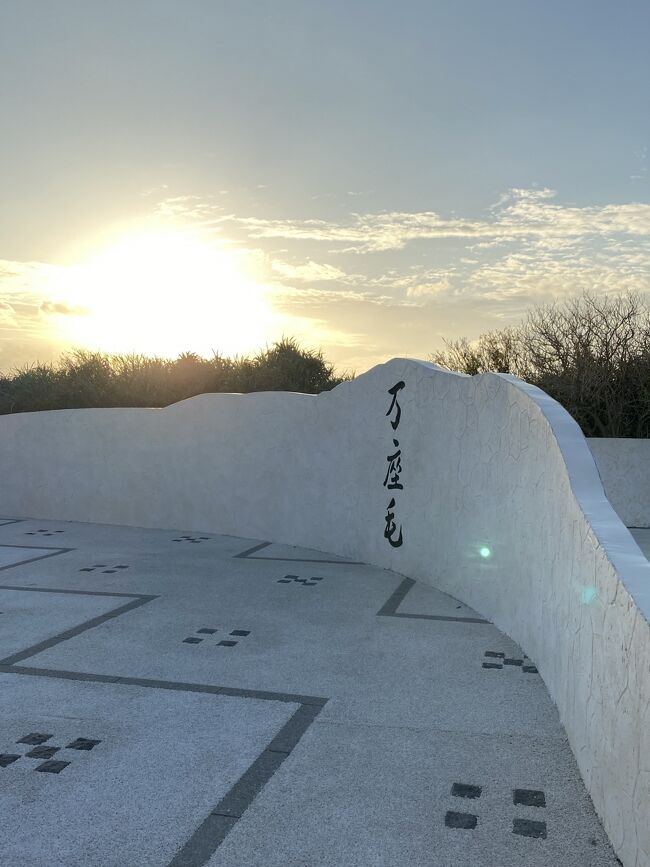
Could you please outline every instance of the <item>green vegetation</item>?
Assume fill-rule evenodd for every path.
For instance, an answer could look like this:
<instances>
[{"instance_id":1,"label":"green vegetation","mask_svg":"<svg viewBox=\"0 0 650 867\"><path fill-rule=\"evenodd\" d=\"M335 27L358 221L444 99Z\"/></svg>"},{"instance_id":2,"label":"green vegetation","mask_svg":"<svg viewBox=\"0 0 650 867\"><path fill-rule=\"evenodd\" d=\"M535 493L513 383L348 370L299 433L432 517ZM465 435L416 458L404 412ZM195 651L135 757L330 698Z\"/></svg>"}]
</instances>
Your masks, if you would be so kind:
<instances>
[{"instance_id":1,"label":"green vegetation","mask_svg":"<svg viewBox=\"0 0 650 867\"><path fill-rule=\"evenodd\" d=\"M564 406L580 425L585 436L650 438L650 311L641 295L631 292L614 296L599 296L589 293L562 303L551 304L531 310L520 326L485 333L472 343L465 339L446 341L446 349L430 356L432 361L449 369L473 375L487 371L511 373L541 388Z\"/></svg>"},{"instance_id":2,"label":"green vegetation","mask_svg":"<svg viewBox=\"0 0 650 867\"><path fill-rule=\"evenodd\" d=\"M280 390L313 393L329 390L351 376L336 374L332 365L324 360L322 352L302 349L294 339L284 338L251 358L228 358L217 355L208 360L188 351L174 360L133 355L114 355L78 350L66 355L56 364L36 364L0 377L0 414L56 409L96 407L161 407L205 392L248 392Z\"/></svg>"}]
</instances>

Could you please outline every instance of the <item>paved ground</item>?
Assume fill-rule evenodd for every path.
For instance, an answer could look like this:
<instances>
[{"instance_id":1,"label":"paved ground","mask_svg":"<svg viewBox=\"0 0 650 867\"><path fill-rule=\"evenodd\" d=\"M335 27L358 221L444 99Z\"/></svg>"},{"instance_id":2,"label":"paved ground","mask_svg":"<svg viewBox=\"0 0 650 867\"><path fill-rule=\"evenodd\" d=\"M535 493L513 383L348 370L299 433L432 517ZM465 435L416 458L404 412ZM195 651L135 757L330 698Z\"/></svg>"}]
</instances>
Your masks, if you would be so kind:
<instances>
[{"instance_id":1,"label":"paved ground","mask_svg":"<svg viewBox=\"0 0 650 867\"><path fill-rule=\"evenodd\" d=\"M0 863L9 867L295 867L347 865L394 867L522 867L598 867L617 864L582 784L555 709L533 664L512 641L456 600L396 574L313 552L239 538L0 518L0 808L2 812Z\"/></svg>"}]
</instances>

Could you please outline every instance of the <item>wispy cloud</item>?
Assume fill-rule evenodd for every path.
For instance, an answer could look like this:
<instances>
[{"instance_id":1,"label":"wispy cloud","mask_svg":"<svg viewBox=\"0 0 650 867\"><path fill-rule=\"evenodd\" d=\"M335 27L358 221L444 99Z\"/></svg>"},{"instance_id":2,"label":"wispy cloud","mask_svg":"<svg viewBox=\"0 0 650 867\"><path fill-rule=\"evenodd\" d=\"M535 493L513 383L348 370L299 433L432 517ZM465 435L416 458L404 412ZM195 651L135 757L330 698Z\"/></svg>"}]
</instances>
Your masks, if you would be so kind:
<instances>
[{"instance_id":1,"label":"wispy cloud","mask_svg":"<svg viewBox=\"0 0 650 867\"><path fill-rule=\"evenodd\" d=\"M293 264L279 260L274 260L271 265L272 271L284 278L288 280L310 282L317 282L339 280L344 280L346 276L345 272L339 268L328 264L320 264L310 260L302 264Z\"/></svg>"},{"instance_id":2,"label":"wispy cloud","mask_svg":"<svg viewBox=\"0 0 650 867\"><path fill-rule=\"evenodd\" d=\"M433 211L405 212L354 213L341 222L316 219L269 219L235 216L230 218L253 239L279 238L297 241L311 241L337 245L335 252L369 253L403 249L409 242L453 238L497 244L522 238L566 240L589 236L605 237L616 235L650 237L650 205L642 203L610 204L598 207L581 207L554 203L557 193L549 189L515 189L508 191L496 204L485 219L447 217Z\"/></svg>"}]
</instances>

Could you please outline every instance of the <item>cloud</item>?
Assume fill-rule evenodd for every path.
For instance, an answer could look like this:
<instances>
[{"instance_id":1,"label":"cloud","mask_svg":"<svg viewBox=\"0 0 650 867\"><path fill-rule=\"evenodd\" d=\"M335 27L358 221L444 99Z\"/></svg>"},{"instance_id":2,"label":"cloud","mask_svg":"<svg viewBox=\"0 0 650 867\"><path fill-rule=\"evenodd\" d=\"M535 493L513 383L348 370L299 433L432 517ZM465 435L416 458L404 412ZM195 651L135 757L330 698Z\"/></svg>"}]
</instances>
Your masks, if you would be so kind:
<instances>
[{"instance_id":1,"label":"cloud","mask_svg":"<svg viewBox=\"0 0 650 867\"><path fill-rule=\"evenodd\" d=\"M50 314L73 315L87 315L89 311L87 309L80 306L70 305L64 302L47 301L43 301L40 306L41 313Z\"/></svg>"},{"instance_id":2,"label":"cloud","mask_svg":"<svg viewBox=\"0 0 650 867\"><path fill-rule=\"evenodd\" d=\"M302 264L296 265L277 260L272 262L271 269L285 279L309 282L315 282L341 280L346 278L345 272L334 266L327 264L320 264L310 260Z\"/></svg>"},{"instance_id":3,"label":"cloud","mask_svg":"<svg viewBox=\"0 0 650 867\"><path fill-rule=\"evenodd\" d=\"M565 240L591 236L604 238L613 235L650 237L650 204L641 203L611 204L595 207L582 207L558 204L553 201L558 193L549 189L527 189L513 188L503 195L491 210L488 219L446 217L433 211L408 212L390 211L375 213L352 213L345 220L331 221L316 219L264 219L256 217L232 217L233 222L244 230L250 238L259 239L279 238L296 241L311 241L338 245L336 252L370 253L400 250L413 241L452 239L464 239L482 244L484 249L521 238Z\"/></svg>"}]
</instances>

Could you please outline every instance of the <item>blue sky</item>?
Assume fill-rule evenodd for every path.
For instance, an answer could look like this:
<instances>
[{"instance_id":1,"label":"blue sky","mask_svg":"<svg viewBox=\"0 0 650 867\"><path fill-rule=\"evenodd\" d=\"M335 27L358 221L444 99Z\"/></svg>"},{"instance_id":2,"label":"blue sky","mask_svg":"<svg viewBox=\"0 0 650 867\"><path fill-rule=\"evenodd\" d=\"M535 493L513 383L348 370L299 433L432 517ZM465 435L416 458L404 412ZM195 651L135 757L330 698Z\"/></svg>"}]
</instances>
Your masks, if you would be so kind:
<instances>
[{"instance_id":1,"label":"blue sky","mask_svg":"<svg viewBox=\"0 0 650 867\"><path fill-rule=\"evenodd\" d=\"M0 192L0 367L53 356L70 343L60 318L92 315L92 301L64 314L66 299L42 276L74 264L81 251L110 228L161 220L235 247L251 259L257 280L270 287L271 302L305 341L322 344L330 358L358 370L393 355L424 356L441 345L442 337L469 336L516 321L528 307L590 288L598 292L650 289L650 108L650 5L646 2L534 2L526 0L292 2L121 0L0 0ZM182 336L191 350L191 331Z\"/></svg>"}]
</instances>

